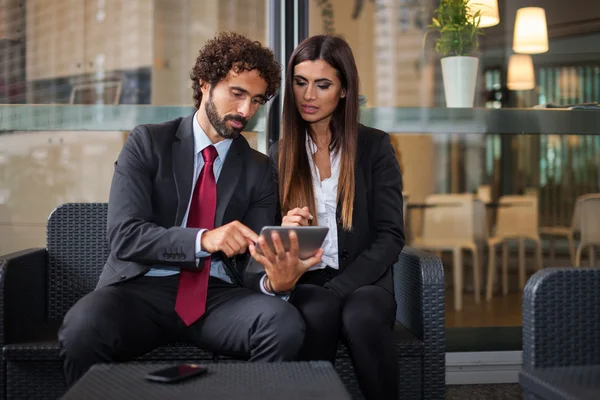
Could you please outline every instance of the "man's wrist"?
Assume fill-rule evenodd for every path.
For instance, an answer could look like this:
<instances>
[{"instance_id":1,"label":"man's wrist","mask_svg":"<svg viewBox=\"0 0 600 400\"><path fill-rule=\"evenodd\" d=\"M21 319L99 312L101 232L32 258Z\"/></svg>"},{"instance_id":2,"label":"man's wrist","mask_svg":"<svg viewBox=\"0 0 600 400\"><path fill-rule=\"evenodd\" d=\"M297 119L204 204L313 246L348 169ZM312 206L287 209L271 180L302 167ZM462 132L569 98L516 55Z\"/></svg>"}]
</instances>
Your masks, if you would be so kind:
<instances>
[{"instance_id":1,"label":"man's wrist","mask_svg":"<svg viewBox=\"0 0 600 400\"><path fill-rule=\"evenodd\" d=\"M273 296L275 295L271 293L266 286L266 280L267 276L266 274L262 276L260 280L260 288L263 293L267 295Z\"/></svg>"},{"instance_id":2,"label":"man's wrist","mask_svg":"<svg viewBox=\"0 0 600 400\"><path fill-rule=\"evenodd\" d=\"M208 253L205 248L204 243L203 245L202 241L204 238L204 234L209 230L207 229L201 229L199 232L199 243L201 251L204 252Z\"/></svg>"},{"instance_id":3,"label":"man's wrist","mask_svg":"<svg viewBox=\"0 0 600 400\"><path fill-rule=\"evenodd\" d=\"M278 296L289 296L293 289L293 288L290 289L286 291L279 291L274 288L271 281L267 275L265 275L265 279L263 281L264 286L267 291L272 294Z\"/></svg>"},{"instance_id":4,"label":"man's wrist","mask_svg":"<svg viewBox=\"0 0 600 400\"><path fill-rule=\"evenodd\" d=\"M207 231L206 229L202 229L198 231L196 238L195 249L196 257L197 259L206 257L210 256L210 253L204 250L201 243L202 241L203 234Z\"/></svg>"}]
</instances>

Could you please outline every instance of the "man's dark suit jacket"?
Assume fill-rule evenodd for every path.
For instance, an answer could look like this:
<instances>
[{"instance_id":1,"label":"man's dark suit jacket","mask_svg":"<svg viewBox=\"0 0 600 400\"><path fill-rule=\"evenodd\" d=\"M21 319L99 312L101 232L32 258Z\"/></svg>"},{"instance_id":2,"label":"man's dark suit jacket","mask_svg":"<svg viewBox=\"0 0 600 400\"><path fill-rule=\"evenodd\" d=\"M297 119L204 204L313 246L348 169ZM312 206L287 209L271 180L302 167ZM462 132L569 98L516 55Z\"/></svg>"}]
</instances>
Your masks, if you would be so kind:
<instances>
[{"instance_id":1,"label":"man's dark suit jacket","mask_svg":"<svg viewBox=\"0 0 600 400\"><path fill-rule=\"evenodd\" d=\"M181 268L197 268L195 253L195 243L198 229L180 228L193 188L194 142L192 122L194 115L162 123L138 126L130 134L116 162L110 193L108 209L108 237L110 254L101 274L97 288L131 279L147 273L152 266L159 265ZM264 225L274 225L277 205L277 190L270 161L266 155L252 149L244 137L241 136L233 141L222 168L217 185L217 204L215 228L237 220L258 233ZM248 253L231 259L220 253L212 256L222 258L228 273L236 284L243 285L244 270L250 258Z\"/></svg>"},{"instance_id":2,"label":"man's dark suit jacket","mask_svg":"<svg viewBox=\"0 0 600 400\"><path fill-rule=\"evenodd\" d=\"M353 227L351 231L344 230L340 222L341 207L338 202L337 218L339 268L339 274L324 285L340 296L344 297L364 285L376 284L393 293L392 266L396 262L405 242L402 206L402 177L388 133L359 124L355 172L355 193L353 217ZM278 161L278 143L274 143L269 152L276 172Z\"/></svg>"}]
</instances>

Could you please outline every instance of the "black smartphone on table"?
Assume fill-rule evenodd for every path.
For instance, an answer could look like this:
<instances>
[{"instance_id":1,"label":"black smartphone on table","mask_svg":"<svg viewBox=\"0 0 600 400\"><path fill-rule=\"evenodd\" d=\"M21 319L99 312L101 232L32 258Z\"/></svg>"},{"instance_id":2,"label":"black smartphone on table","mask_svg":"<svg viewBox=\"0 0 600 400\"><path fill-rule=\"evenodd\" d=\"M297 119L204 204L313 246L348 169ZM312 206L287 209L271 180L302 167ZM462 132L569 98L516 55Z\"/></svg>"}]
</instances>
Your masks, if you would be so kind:
<instances>
[{"instance_id":1,"label":"black smartphone on table","mask_svg":"<svg viewBox=\"0 0 600 400\"><path fill-rule=\"evenodd\" d=\"M145 377L147 380L164 383L173 383L178 382L197 376L203 375L208 371L206 367L196 364L182 364L175 366L169 367L148 373Z\"/></svg>"}]
</instances>

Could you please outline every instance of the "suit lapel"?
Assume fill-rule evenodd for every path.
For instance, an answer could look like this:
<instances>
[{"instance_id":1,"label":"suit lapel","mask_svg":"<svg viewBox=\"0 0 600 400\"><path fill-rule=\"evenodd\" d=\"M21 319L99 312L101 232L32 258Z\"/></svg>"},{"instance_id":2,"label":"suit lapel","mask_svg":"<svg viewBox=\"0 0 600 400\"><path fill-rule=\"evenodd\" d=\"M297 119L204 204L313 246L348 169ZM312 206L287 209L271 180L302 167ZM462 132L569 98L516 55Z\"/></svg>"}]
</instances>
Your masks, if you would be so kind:
<instances>
[{"instance_id":1,"label":"suit lapel","mask_svg":"<svg viewBox=\"0 0 600 400\"><path fill-rule=\"evenodd\" d=\"M186 211L191 194L193 182L194 156L194 148L193 123L194 114L183 119L176 134L177 138L172 146L172 156L173 170L178 200L175 225L180 226Z\"/></svg>"},{"instance_id":2,"label":"suit lapel","mask_svg":"<svg viewBox=\"0 0 600 400\"><path fill-rule=\"evenodd\" d=\"M237 185L242 169L242 154L245 142L245 138L241 136L234 140L230 148L222 168L217 184L217 208L215 218L215 226L217 227L223 225L223 220L225 212L230 202Z\"/></svg>"},{"instance_id":3,"label":"suit lapel","mask_svg":"<svg viewBox=\"0 0 600 400\"><path fill-rule=\"evenodd\" d=\"M215 218L215 227L223 226L225 213L237 186L242 169L242 161L245 149L248 145L244 137L242 136L234 140L230 148L222 168L217 184L217 208ZM229 259L222 255L223 265L227 273L232 279L236 283L240 286L244 286L242 276L244 271L237 265L239 261L243 266L247 260L243 262L239 259L244 256L241 256Z\"/></svg>"}]
</instances>

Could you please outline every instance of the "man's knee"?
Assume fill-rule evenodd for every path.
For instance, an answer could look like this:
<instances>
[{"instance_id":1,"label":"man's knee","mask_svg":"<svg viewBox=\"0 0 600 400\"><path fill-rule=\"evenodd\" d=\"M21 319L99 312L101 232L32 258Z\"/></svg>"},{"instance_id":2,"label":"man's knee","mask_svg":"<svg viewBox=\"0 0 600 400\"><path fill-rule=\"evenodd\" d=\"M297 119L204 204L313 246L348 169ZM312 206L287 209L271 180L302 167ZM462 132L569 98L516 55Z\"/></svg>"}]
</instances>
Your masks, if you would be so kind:
<instances>
[{"instance_id":1,"label":"man's knee","mask_svg":"<svg viewBox=\"0 0 600 400\"><path fill-rule=\"evenodd\" d=\"M296 308L290 304L282 301L279 307L273 308L271 312L271 323L278 341L281 343L281 346L289 358L295 358L301 349L304 340L305 332L305 324L300 314Z\"/></svg>"},{"instance_id":2,"label":"man's knee","mask_svg":"<svg viewBox=\"0 0 600 400\"><path fill-rule=\"evenodd\" d=\"M77 358L88 352L96 344L92 343L97 340L96 335L91 333L93 330L90 323L83 313L75 313L72 308L66 315L58 333L58 338L61 349L61 354L66 358Z\"/></svg>"},{"instance_id":3,"label":"man's knee","mask_svg":"<svg viewBox=\"0 0 600 400\"><path fill-rule=\"evenodd\" d=\"M107 338L105 334L110 330L111 323L110 319L105 316L102 310L101 304L95 304L92 298L98 296L86 296L73 306L67 313L64 318L63 323L58 332L58 338L61 349L61 353L65 358L76 359L86 359L95 358L93 354L106 353L106 349L110 347Z\"/></svg>"},{"instance_id":4,"label":"man's knee","mask_svg":"<svg viewBox=\"0 0 600 400\"><path fill-rule=\"evenodd\" d=\"M254 339L259 342L269 342L269 345L278 352L278 357L284 360L293 360L297 358L303 344L305 333L305 324L298 310L292 305L282 300L274 299L264 311L261 319L263 320L259 329L255 332ZM254 343L258 346L260 343Z\"/></svg>"}]
</instances>

